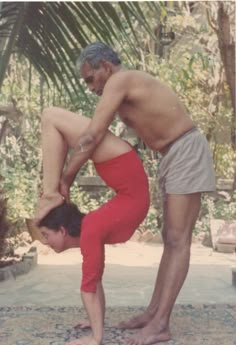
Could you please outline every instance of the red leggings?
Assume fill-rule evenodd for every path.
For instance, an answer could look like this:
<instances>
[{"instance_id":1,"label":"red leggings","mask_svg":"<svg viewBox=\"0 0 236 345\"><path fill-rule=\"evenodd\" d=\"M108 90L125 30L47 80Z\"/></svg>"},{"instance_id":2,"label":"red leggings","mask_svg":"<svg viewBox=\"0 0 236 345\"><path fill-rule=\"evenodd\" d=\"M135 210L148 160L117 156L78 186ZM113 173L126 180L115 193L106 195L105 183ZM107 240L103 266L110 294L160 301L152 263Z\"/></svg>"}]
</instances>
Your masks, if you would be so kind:
<instances>
[{"instance_id":1,"label":"red leggings","mask_svg":"<svg viewBox=\"0 0 236 345\"><path fill-rule=\"evenodd\" d=\"M97 283L102 278L104 267L104 245L126 242L132 235L146 216L149 208L150 200L149 195L148 180L141 162L133 148L131 151L105 162L94 164L98 173L108 186L116 192L116 195L98 209L89 213L83 220L80 239L80 246L83 257L83 264L82 266L83 274L81 290L89 292L95 292Z\"/></svg>"}]
</instances>

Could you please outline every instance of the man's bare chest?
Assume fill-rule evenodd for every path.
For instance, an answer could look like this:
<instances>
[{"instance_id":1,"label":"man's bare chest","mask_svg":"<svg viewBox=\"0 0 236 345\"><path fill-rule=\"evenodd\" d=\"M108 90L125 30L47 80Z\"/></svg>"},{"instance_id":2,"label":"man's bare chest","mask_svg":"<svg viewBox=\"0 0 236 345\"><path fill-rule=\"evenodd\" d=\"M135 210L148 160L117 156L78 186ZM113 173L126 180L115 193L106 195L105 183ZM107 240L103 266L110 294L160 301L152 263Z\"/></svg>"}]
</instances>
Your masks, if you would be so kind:
<instances>
[{"instance_id":1,"label":"man's bare chest","mask_svg":"<svg viewBox=\"0 0 236 345\"><path fill-rule=\"evenodd\" d=\"M135 127L135 126L137 119L137 115L135 107L129 104L125 103L119 107L119 108L117 113L122 122L124 122L127 126L131 127Z\"/></svg>"}]
</instances>

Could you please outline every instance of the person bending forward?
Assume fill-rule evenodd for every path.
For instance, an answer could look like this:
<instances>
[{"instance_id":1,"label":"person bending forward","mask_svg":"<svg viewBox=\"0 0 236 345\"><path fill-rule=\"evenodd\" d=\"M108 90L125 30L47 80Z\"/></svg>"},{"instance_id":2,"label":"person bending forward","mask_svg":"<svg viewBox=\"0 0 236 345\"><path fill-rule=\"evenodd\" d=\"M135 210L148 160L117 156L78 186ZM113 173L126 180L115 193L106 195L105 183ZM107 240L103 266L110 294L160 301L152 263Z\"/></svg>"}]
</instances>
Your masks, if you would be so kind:
<instances>
[{"instance_id":1,"label":"person bending forward","mask_svg":"<svg viewBox=\"0 0 236 345\"><path fill-rule=\"evenodd\" d=\"M90 120L84 117L59 108L49 108L44 111L42 119L43 165L44 169L43 180L43 193L36 211L36 222L40 228L46 244L50 246L57 252L61 252L69 248L80 247L83 258L82 271L81 294L83 303L87 313L92 332L91 337L85 337L69 342L68 345L102 345L105 308L105 301L102 282L105 254L104 248L105 244L112 244L126 242L132 235L146 216L149 208L150 200L149 195L148 180L141 162L134 149L128 143L108 132L91 157L98 174L115 193L113 197L100 207L86 215L82 214L75 205L69 204L68 194L65 203L61 193L60 181L69 146L73 148L79 136L89 124ZM86 150L85 144L81 151Z\"/></svg>"}]
</instances>

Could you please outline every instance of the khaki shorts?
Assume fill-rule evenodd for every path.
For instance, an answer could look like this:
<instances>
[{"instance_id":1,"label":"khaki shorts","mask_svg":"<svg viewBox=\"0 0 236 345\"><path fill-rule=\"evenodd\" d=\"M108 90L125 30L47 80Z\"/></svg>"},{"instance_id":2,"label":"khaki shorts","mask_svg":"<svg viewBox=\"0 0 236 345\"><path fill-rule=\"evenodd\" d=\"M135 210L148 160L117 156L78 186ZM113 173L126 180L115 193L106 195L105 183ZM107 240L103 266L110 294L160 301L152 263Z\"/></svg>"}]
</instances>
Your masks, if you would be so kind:
<instances>
[{"instance_id":1,"label":"khaki shorts","mask_svg":"<svg viewBox=\"0 0 236 345\"><path fill-rule=\"evenodd\" d=\"M215 177L212 159L207 141L205 137L197 128L193 128L174 141L171 145L167 153L163 155L159 167L159 186L163 197L167 194L189 194L199 192L210 192L215 191Z\"/></svg>"}]
</instances>

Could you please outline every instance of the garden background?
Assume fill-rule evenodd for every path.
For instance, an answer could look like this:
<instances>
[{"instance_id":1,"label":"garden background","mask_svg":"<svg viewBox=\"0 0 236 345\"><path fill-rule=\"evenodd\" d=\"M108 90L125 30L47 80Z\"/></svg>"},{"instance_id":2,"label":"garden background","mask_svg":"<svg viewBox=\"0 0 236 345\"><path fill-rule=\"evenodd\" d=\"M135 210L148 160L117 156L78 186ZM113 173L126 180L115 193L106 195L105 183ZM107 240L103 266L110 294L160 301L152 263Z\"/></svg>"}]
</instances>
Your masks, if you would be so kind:
<instances>
[{"instance_id":1,"label":"garden background","mask_svg":"<svg viewBox=\"0 0 236 345\"><path fill-rule=\"evenodd\" d=\"M1 185L0 212L0 234L1 246L0 258L3 253L3 240L17 237L26 227L25 220L33 218L36 204L41 191L42 174L41 131L40 124L41 114L44 108L55 105L92 117L97 101L97 97L89 93L83 82L76 73L75 66L76 59L82 48L91 42L98 40L112 45L120 54L124 65L130 68L147 71L173 88L188 109L192 118L207 138L212 152L217 181L228 180L230 187L227 192L220 191L213 195L204 196L201 214L195 228L195 233L204 232L209 233L210 219L236 219L236 167L235 106L235 3L231 1L220 2L146 1L137 2L0 2L0 11L0 181ZM111 127L112 131L134 144L142 160L150 181L152 204L147 217L139 230L143 231L161 232L161 210L157 195L156 173L159 157L149 149L116 118ZM80 176L94 176L95 172L89 161L77 177L71 191L72 200L85 211L93 210L111 197L113 191L105 190L96 198L80 188Z\"/></svg>"}]
</instances>

